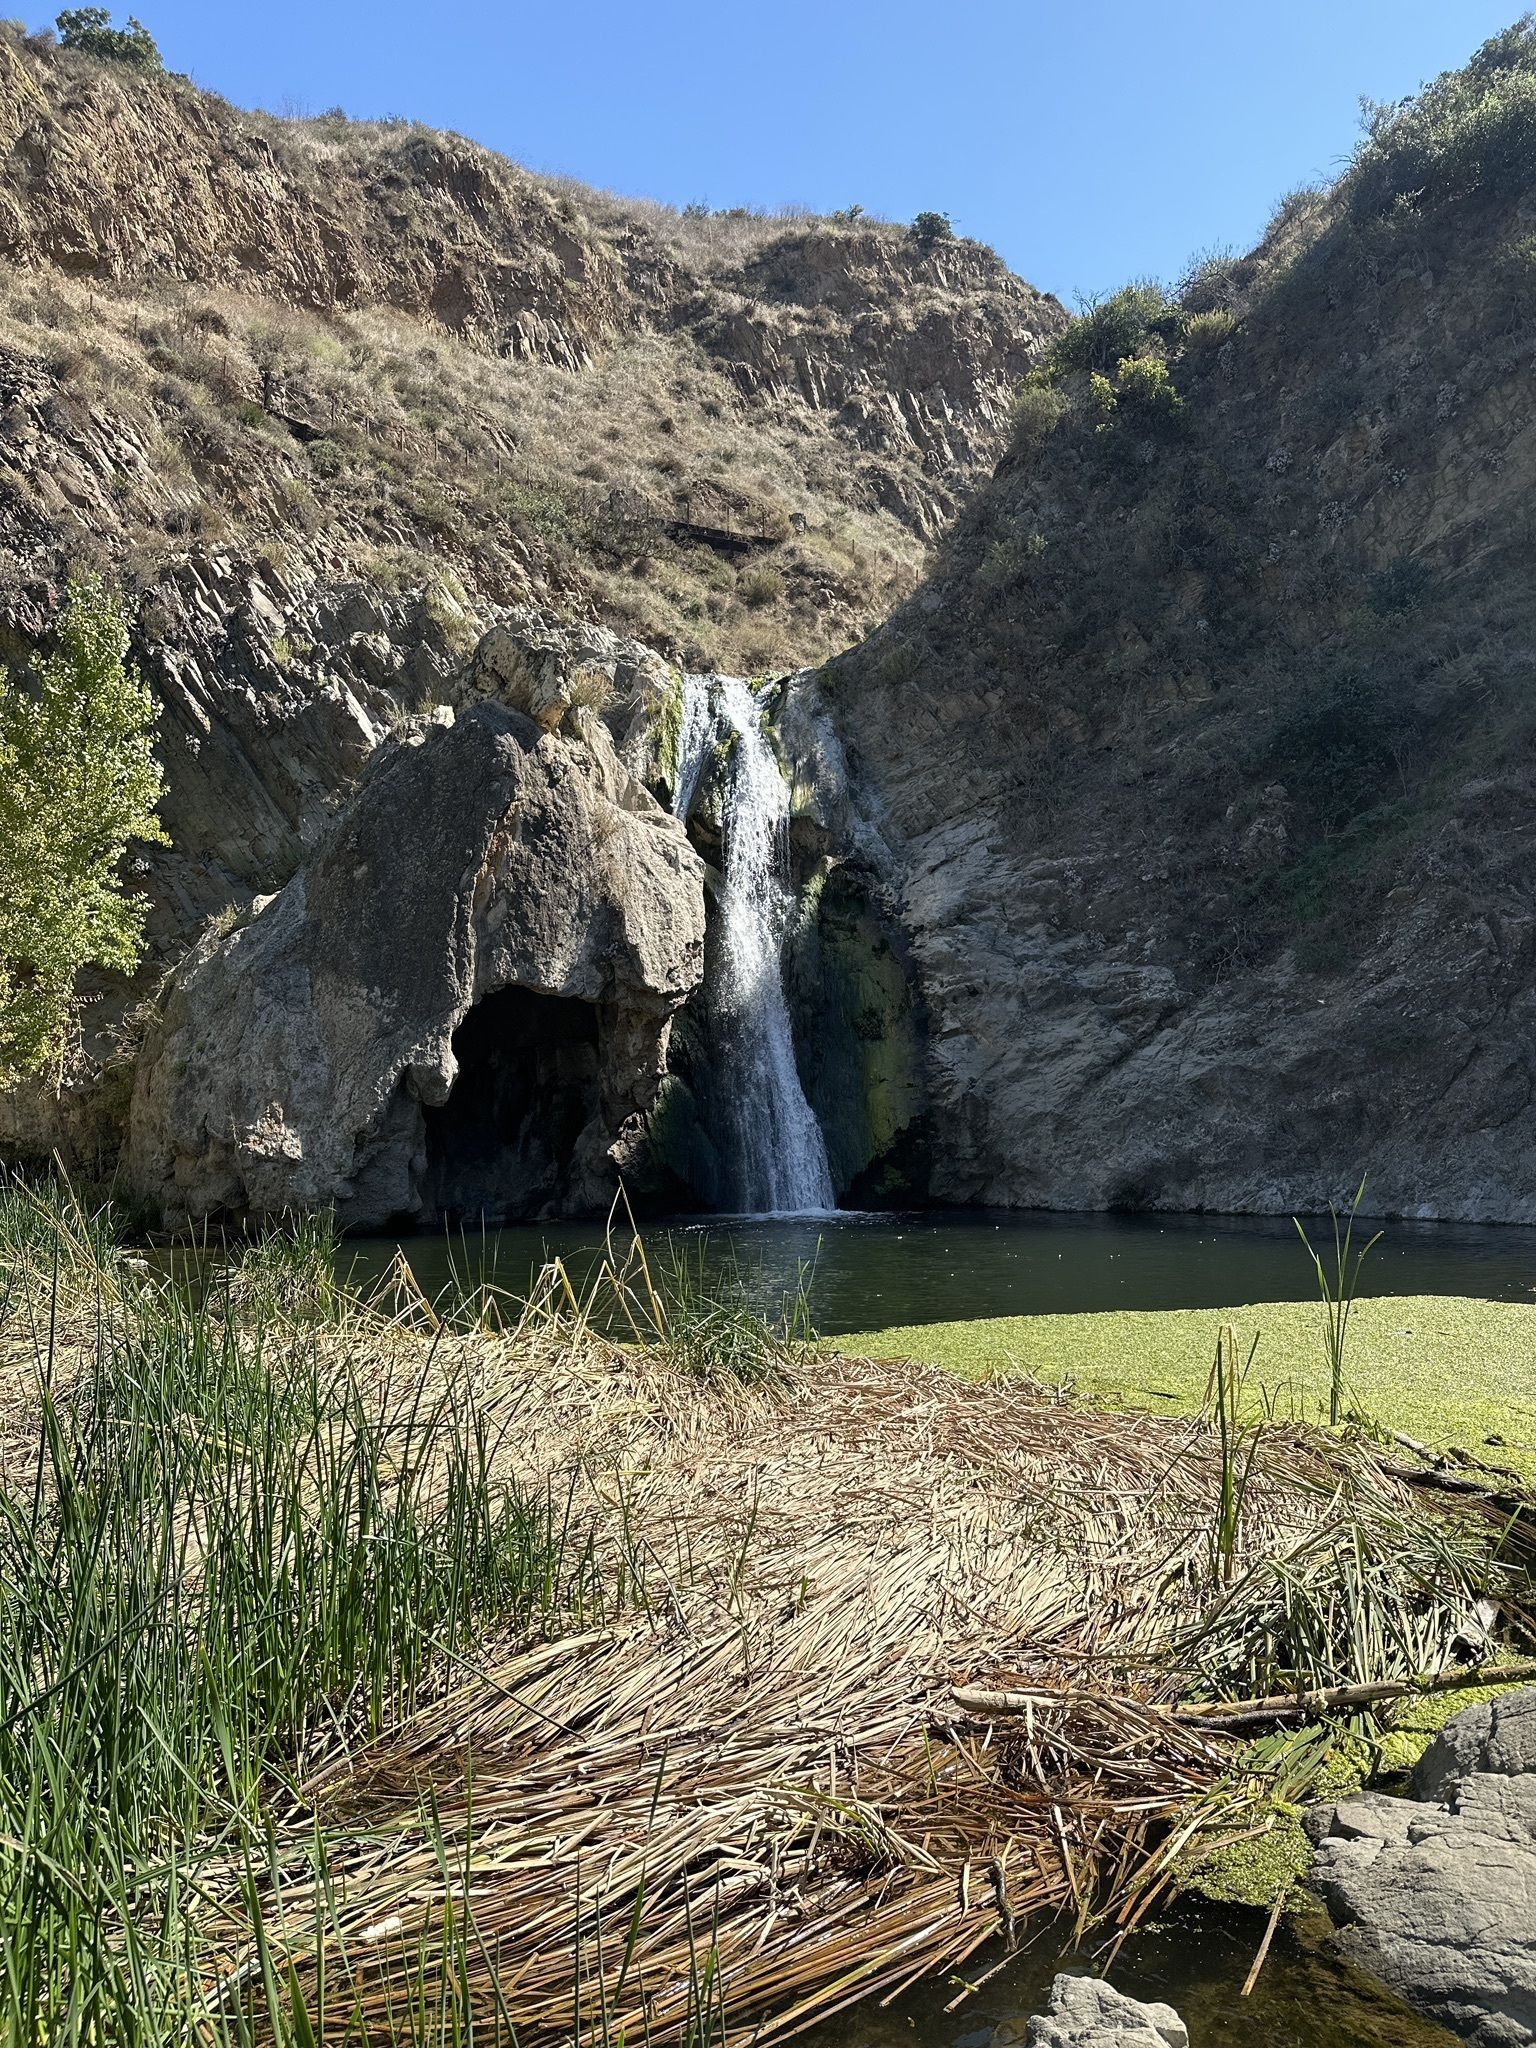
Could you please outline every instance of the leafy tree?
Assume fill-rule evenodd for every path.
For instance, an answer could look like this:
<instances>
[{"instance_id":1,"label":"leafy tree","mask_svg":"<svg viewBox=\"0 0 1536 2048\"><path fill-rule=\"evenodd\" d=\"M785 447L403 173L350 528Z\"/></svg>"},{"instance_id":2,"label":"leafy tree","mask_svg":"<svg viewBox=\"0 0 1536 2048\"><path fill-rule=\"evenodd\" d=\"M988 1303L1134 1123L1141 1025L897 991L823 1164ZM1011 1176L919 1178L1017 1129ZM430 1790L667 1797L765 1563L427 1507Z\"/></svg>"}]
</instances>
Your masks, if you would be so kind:
<instances>
[{"instance_id":1,"label":"leafy tree","mask_svg":"<svg viewBox=\"0 0 1536 2048\"><path fill-rule=\"evenodd\" d=\"M118 882L118 869L131 839L167 843L155 812L163 776L152 755L153 697L126 660L128 633L125 609L98 581L72 582L55 646L25 681L0 668L0 1085L11 1085L60 1055L74 1009L76 975L87 964L130 971L141 955L144 904Z\"/></svg>"},{"instance_id":2,"label":"leafy tree","mask_svg":"<svg viewBox=\"0 0 1536 2048\"><path fill-rule=\"evenodd\" d=\"M65 10L56 17L56 26L62 47L147 70L158 70L163 67L160 53L152 37L137 18L129 16L126 29L113 29L109 10L101 7L80 7Z\"/></svg>"},{"instance_id":3,"label":"leafy tree","mask_svg":"<svg viewBox=\"0 0 1536 2048\"><path fill-rule=\"evenodd\" d=\"M939 242L954 240L953 223L947 214L931 210L918 213L911 224L911 236L925 249Z\"/></svg>"}]
</instances>

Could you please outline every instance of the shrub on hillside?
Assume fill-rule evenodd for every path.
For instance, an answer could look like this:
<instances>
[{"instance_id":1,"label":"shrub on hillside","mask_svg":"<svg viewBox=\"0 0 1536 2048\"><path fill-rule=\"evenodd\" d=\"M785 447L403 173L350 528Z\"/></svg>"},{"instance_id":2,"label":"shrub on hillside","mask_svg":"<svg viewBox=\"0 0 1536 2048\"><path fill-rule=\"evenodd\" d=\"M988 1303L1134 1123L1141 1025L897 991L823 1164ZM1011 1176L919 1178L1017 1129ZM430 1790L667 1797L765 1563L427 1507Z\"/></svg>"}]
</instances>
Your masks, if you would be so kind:
<instances>
[{"instance_id":1,"label":"shrub on hillside","mask_svg":"<svg viewBox=\"0 0 1536 2048\"><path fill-rule=\"evenodd\" d=\"M1178 304L1193 315L1230 307L1240 296L1239 277L1245 261L1226 246L1202 252L1190 260L1178 282L1177 291Z\"/></svg>"},{"instance_id":2,"label":"shrub on hillside","mask_svg":"<svg viewBox=\"0 0 1536 2048\"><path fill-rule=\"evenodd\" d=\"M912 221L910 233L920 246L927 248L937 243L954 239L954 231L950 217L944 213L932 210L919 212Z\"/></svg>"},{"instance_id":3,"label":"shrub on hillside","mask_svg":"<svg viewBox=\"0 0 1536 2048\"><path fill-rule=\"evenodd\" d=\"M1317 677L1291 699L1277 717L1260 770L1284 782L1305 819L1321 834L1339 833L1355 818L1405 794L1404 765L1413 748L1413 714L1379 675L1348 672Z\"/></svg>"},{"instance_id":4,"label":"shrub on hillside","mask_svg":"<svg viewBox=\"0 0 1536 2048\"><path fill-rule=\"evenodd\" d=\"M345 452L335 439L322 437L309 444L307 452L310 466L315 473L323 478L334 479L347 467Z\"/></svg>"},{"instance_id":5,"label":"shrub on hillside","mask_svg":"<svg viewBox=\"0 0 1536 2048\"><path fill-rule=\"evenodd\" d=\"M1184 338L1186 349L1194 349L1212 346L1226 340L1236 327L1236 316L1229 310L1221 309L1197 313L1191 317Z\"/></svg>"},{"instance_id":6,"label":"shrub on hillside","mask_svg":"<svg viewBox=\"0 0 1536 2048\"><path fill-rule=\"evenodd\" d=\"M1187 317L1155 282L1128 285L1105 300L1089 302L1083 313L1069 324L1053 345L1052 360L1061 369L1107 373L1123 359L1139 356L1151 337L1175 340L1181 336Z\"/></svg>"},{"instance_id":7,"label":"shrub on hillside","mask_svg":"<svg viewBox=\"0 0 1536 2048\"><path fill-rule=\"evenodd\" d=\"M749 571L739 580L738 593L744 605L753 609L763 608L776 602L783 596L785 587L783 577L773 568L761 567Z\"/></svg>"},{"instance_id":8,"label":"shrub on hillside","mask_svg":"<svg viewBox=\"0 0 1536 2048\"><path fill-rule=\"evenodd\" d=\"M1019 447L1035 447L1046 439L1068 408L1068 399L1042 376L1030 375L1013 398L1011 413L1014 443Z\"/></svg>"},{"instance_id":9,"label":"shrub on hillside","mask_svg":"<svg viewBox=\"0 0 1536 2048\"><path fill-rule=\"evenodd\" d=\"M1432 593L1435 581L1434 571L1430 564L1410 556L1400 556L1371 576L1366 599L1370 608L1377 616L1387 617L1419 610Z\"/></svg>"},{"instance_id":10,"label":"shrub on hillside","mask_svg":"<svg viewBox=\"0 0 1536 2048\"><path fill-rule=\"evenodd\" d=\"M1166 361L1157 356L1138 356L1123 359L1118 363L1115 393L1119 407L1131 409L1139 424L1167 428L1181 422L1186 410L1186 403L1174 385Z\"/></svg>"},{"instance_id":11,"label":"shrub on hillside","mask_svg":"<svg viewBox=\"0 0 1536 2048\"><path fill-rule=\"evenodd\" d=\"M1032 531L1006 534L991 545L977 572L976 581L980 588L989 592L1000 592L1016 588L1028 580L1048 546L1043 533Z\"/></svg>"},{"instance_id":12,"label":"shrub on hillside","mask_svg":"<svg viewBox=\"0 0 1536 2048\"><path fill-rule=\"evenodd\" d=\"M1367 136L1356 158L1351 197L1356 212L1383 213L1402 203L1434 205L1497 183L1521 189L1536 181L1536 21L1529 15L1483 45L1463 70L1444 73L1414 98L1395 105L1366 107Z\"/></svg>"},{"instance_id":13,"label":"shrub on hillside","mask_svg":"<svg viewBox=\"0 0 1536 2048\"><path fill-rule=\"evenodd\" d=\"M56 27L62 47L145 70L162 69L161 56L153 38L137 18L129 16L125 30L113 28L109 11L101 7L81 7L62 11L56 18Z\"/></svg>"}]
</instances>

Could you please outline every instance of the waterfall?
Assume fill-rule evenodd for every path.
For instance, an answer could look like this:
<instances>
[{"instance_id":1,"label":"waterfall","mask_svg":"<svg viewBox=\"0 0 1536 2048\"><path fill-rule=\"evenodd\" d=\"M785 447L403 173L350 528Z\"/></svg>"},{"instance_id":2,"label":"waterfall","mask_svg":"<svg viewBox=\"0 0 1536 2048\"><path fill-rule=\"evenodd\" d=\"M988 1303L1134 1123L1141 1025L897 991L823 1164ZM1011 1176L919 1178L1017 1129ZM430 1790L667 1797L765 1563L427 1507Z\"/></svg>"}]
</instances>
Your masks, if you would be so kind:
<instances>
[{"instance_id":1,"label":"waterfall","mask_svg":"<svg viewBox=\"0 0 1536 2048\"><path fill-rule=\"evenodd\" d=\"M710 754L717 742L731 742L722 800L722 883L717 896L719 971L705 994L725 1107L724 1145L733 1207L743 1212L790 1214L831 1210L836 1200L823 1136L799 1080L782 972L782 944L793 904L787 861L788 789L762 722L761 710L746 680L728 677L687 676L679 741L673 810L686 821Z\"/></svg>"}]
</instances>

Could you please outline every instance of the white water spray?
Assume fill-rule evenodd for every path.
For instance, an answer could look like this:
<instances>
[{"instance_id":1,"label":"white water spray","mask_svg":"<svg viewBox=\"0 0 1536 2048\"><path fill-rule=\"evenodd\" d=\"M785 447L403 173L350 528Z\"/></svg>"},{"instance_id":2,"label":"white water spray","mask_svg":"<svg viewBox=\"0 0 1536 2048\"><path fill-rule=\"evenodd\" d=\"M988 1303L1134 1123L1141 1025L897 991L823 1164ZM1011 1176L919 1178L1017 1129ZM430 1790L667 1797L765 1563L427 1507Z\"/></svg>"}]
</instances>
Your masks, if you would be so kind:
<instances>
[{"instance_id":1,"label":"white water spray","mask_svg":"<svg viewBox=\"0 0 1536 2048\"><path fill-rule=\"evenodd\" d=\"M718 898L720 971L708 997L727 1100L726 1152L733 1177L732 1205L744 1212L791 1214L832 1210L836 1199L823 1136L800 1083L783 983L782 945L793 902L787 871L788 789L763 725L760 707L748 684L739 678L687 676L685 683L673 809L686 820L712 747L722 739L731 742L723 802L723 879Z\"/></svg>"}]
</instances>

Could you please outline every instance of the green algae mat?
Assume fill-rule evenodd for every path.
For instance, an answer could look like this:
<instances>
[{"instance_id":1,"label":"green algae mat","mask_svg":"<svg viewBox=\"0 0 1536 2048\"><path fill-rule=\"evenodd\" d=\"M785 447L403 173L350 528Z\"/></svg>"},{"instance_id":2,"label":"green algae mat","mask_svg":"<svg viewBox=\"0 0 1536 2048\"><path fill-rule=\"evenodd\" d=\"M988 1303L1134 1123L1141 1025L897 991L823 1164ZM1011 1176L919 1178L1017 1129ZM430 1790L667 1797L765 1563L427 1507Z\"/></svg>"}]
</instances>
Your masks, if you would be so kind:
<instances>
[{"instance_id":1,"label":"green algae mat","mask_svg":"<svg viewBox=\"0 0 1536 2048\"><path fill-rule=\"evenodd\" d=\"M1205 1393L1219 1329L1224 1322L1237 1327L1242 1354L1259 1338L1247 1389L1252 1411L1290 1420L1327 1421L1328 1385L1320 1306L1314 1301L1193 1310L1119 1311L1001 1318L889 1328L840 1337L838 1348L875 1357L910 1356L972 1375L1019 1372L1103 1406L1175 1412L1197 1410ZM1438 1448L1456 1447L1536 1479L1536 1306L1437 1296L1386 1296L1357 1300L1351 1315L1346 1358L1346 1408Z\"/></svg>"}]
</instances>

